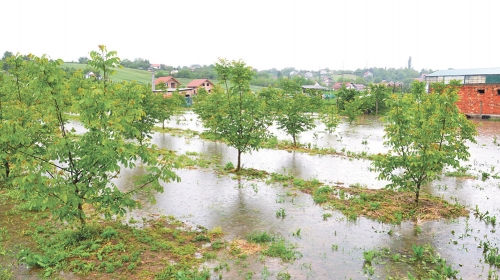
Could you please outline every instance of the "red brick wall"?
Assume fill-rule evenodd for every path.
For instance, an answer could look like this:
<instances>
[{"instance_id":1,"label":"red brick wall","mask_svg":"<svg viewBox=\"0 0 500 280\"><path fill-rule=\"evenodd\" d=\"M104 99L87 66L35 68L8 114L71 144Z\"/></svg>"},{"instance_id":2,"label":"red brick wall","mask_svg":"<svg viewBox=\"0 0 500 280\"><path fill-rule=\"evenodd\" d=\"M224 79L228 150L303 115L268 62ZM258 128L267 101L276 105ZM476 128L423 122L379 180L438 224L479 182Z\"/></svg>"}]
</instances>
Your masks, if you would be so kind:
<instances>
[{"instance_id":1,"label":"red brick wall","mask_svg":"<svg viewBox=\"0 0 500 280\"><path fill-rule=\"evenodd\" d=\"M466 114L475 114L496 115L500 115L500 84L475 84L473 85L463 85L459 92L460 98L457 105L462 112ZM480 94L477 90L484 90L484 94ZM481 105L482 107L482 113L481 110Z\"/></svg>"}]
</instances>

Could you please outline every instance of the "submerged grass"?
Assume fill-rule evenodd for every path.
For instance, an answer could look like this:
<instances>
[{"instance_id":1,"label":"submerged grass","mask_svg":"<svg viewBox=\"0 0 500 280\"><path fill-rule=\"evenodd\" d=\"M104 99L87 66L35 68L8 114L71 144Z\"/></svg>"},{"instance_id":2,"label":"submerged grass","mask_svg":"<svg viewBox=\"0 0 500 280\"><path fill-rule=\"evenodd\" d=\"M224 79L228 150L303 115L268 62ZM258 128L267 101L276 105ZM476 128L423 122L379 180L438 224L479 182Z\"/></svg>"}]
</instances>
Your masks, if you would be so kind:
<instances>
[{"instance_id":1,"label":"submerged grass","mask_svg":"<svg viewBox=\"0 0 500 280\"><path fill-rule=\"evenodd\" d=\"M412 248L405 251L397 252L393 252L388 248L375 249L364 251L363 254L365 260L364 269L365 273L372 275L375 273L375 268L379 265L383 266L387 273L392 276L387 279L455 279L459 271L453 268L452 265L447 264L447 260L441 257L430 244L422 245L418 245L412 244ZM406 275L401 273L400 271L406 271ZM402 266L406 269L401 269Z\"/></svg>"},{"instance_id":2,"label":"submerged grass","mask_svg":"<svg viewBox=\"0 0 500 280\"><path fill-rule=\"evenodd\" d=\"M434 220L442 218L454 218L468 215L468 211L464 206L457 204L451 204L441 198L425 193L421 194L418 206L414 202L414 192L396 191L385 189L368 189L358 184L349 187L335 186L326 186L316 179L308 180L298 179L291 177L286 177L272 173L268 182L278 182L296 188L301 191L312 195L314 201L319 204L323 204L328 208L340 211L349 219L353 220L361 216L387 223L399 224L403 221L408 220Z\"/></svg>"}]
</instances>

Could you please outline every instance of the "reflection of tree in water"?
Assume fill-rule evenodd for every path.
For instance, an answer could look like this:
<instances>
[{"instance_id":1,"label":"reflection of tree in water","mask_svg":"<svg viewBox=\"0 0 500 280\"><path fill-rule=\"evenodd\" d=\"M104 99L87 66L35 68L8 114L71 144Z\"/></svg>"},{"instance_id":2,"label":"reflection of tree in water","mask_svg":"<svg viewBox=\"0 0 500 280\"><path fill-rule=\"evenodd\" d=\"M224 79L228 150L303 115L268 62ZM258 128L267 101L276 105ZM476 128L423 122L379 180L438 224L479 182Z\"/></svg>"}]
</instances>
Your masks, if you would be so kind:
<instances>
[{"instance_id":1,"label":"reflection of tree in water","mask_svg":"<svg viewBox=\"0 0 500 280\"><path fill-rule=\"evenodd\" d=\"M303 167L301 163L300 164L300 159L296 159L296 152L292 150L292 156L284 157L282 157L283 161L283 166L285 175L286 174L290 174L296 177L301 177L301 176L303 172Z\"/></svg>"},{"instance_id":2,"label":"reflection of tree in water","mask_svg":"<svg viewBox=\"0 0 500 280\"><path fill-rule=\"evenodd\" d=\"M161 148L172 149L173 144L172 141L172 136L166 133L158 133L154 138L154 144Z\"/></svg>"}]
</instances>

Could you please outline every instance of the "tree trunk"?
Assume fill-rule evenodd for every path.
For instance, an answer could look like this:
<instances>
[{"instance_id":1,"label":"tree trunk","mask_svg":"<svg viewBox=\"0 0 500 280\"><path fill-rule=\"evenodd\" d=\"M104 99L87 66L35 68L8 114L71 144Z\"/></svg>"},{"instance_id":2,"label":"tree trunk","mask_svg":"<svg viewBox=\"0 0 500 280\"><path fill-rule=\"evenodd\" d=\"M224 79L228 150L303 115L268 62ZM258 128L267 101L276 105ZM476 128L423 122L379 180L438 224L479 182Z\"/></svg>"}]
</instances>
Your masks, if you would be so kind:
<instances>
[{"instance_id":1,"label":"tree trunk","mask_svg":"<svg viewBox=\"0 0 500 280\"><path fill-rule=\"evenodd\" d=\"M378 100L376 100L376 105L375 103L376 107L376 115L378 115L378 107L379 103L378 105Z\"/></svg>"},{"instance_id":2,"label":"tree trunk","mask_svg":"<svg viewBox=\"0 0 500 280\"><path fill-rule=\"evenodd\" d=\"M420 187L422 186L418 185L417 184L417 189L415 193L416 195L415 202L417 206L418 204L419 197Z\"/></svg>"},{"instance_id":3,"label":"tree trunk","mask_svg":"<svg viewBox=\"0 0 500 280\"><path fill-rule=\"evenodd\" d=\"M296 147L296 139L295 135L292 135L293 141L293 146Z\"/></svg>"},{"instance_id":4,"label":"tree trunk","mask_svg":"<svg viewBox=\"0 0 500 280\"><path fill-rule=\"evenodd\" d=\"M83 209L83 206L80 202L78 205L79 214L79 218L81 227L82 228L84 227L86 223L85 218L85 213Z\"/></svg>"},{"instance_id":5,"label":"tree trunk","mask_svg":"<svg viewBox=\"0 0 500 280\"><path fill-rule=\"evenodd\" d=\"M241 167L241 152L242 154L241 150L238 150L238 156L237 165L236 172L240 171Z\"/></svg>"},{"instance_id":6,"label":"tree trunk","mask_svg":"<svg viewBox=\"0 0 500 280\"><path fill-rule=\"evenodd\" d=\"M6 174L6 178L8 178L10 174L10 166L8 161L4 161L5 172Z\"/></svg>"}]
</instances>

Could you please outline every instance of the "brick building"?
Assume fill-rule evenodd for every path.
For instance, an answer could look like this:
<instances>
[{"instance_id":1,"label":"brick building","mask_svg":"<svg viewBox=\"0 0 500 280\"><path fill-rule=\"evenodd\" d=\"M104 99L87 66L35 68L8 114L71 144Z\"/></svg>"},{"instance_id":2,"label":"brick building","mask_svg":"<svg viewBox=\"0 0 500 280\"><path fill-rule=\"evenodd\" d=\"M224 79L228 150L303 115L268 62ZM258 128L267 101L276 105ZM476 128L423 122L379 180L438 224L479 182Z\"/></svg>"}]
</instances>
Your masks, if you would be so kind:
<instances>
[{"instance_id":1,"label":"brick building","mask_svg":"<svg viewBox=\"0 0 500 280\"><path fill-rule=\"evenodd\" d=\"M500 117L500 68L479 68L477 69L467 69L445 70L437 71L426 76L425 80L429 89L430 83L439 82L449 83L452 80L459 80L462 84L459 94L460 98L457 105L461 111L469 117L480 117L484 118L495 117Z\"/></svg>"}]
</instances>

